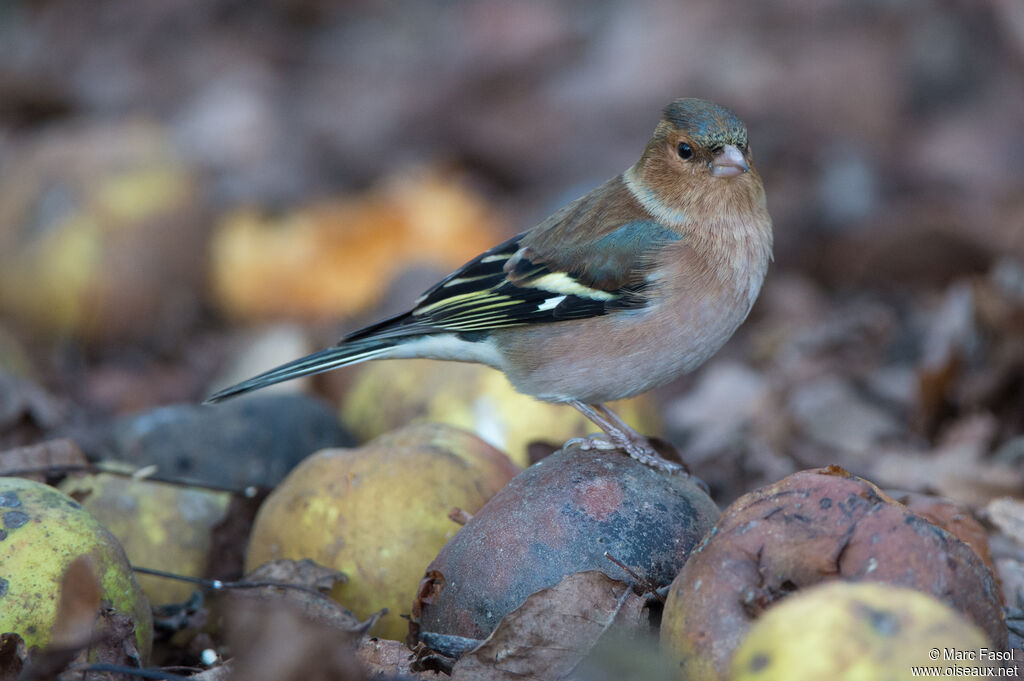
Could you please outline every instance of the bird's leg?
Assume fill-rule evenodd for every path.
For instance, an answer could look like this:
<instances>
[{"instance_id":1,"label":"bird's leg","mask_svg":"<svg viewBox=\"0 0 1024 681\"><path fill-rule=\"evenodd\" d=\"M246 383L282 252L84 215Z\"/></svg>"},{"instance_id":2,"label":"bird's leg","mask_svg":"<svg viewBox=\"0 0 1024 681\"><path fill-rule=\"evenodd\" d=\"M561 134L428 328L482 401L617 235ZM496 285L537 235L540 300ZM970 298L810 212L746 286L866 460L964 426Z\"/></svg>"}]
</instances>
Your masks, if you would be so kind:
<instances>
[{"instance_id":1,"label":"bird's leg","mask_svg":"<svg viewBox=\"0 0 1024 681\"><path fill-rule=\"evenodd\" d=\"M656 452L646 437L638 433L613 412L601 404L589 404L575 400L567 402L601 428L607 436L607 440L599 436L571 439L567 444L577 444L584 449L621 449L642 463L660 470L674 472L683 470L683 466L665 459Z\"/></svg>"}]
</instances>

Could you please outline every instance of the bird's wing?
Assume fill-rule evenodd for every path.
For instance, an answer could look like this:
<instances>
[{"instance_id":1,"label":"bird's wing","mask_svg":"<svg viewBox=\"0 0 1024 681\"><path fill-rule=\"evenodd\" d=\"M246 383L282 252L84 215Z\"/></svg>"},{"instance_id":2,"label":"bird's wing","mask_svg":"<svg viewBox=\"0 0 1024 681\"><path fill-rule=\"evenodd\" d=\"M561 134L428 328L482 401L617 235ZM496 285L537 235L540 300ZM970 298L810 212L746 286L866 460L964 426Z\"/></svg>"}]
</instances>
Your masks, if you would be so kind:
<instances>
[{"instance_id":1,"label":"bird's wing","mask_svg":"<svg viewBox=\"0 0 1024 681\"><path fill-rule=\"evenodd\" d=\"M571 232L558 239L557 231L573 231L580 214L563 210L541 225L486 252L450 275L421 296L412 310L346 336L345 342L377 338L382 339L429 333L471 333L532 324L539 324L604 315L616 310L642 307L648 302L645 293L651 257L662 245L680 238L678 234L649 219L634 219L588 232L601 234L587 242ZM539 229L545 238L536 239Z\"/></svg>"},{"instance_id":2,"label":"bird's wing","mask_svg":"<svg viewBox=\"0 0 1024 681\"><path fill-rule=\"evenodd\" d=\"M339 345L290 362L212 395L206 402L214 402L287 380L387 355L390 349L417 335L441 333L455 333L472 335L508 327L548 323L603 315L618 310L643 307L647 302L647 276L650 252L674 236L655 222L633 220L601 233L605 234L588 245L579 239L566 238L558 242L562 249L539 251L525 244L536 231L526 232L490 250L470 262L426 292L410 312L383 321L346 337Z\"/></svg>"}]
</instances>

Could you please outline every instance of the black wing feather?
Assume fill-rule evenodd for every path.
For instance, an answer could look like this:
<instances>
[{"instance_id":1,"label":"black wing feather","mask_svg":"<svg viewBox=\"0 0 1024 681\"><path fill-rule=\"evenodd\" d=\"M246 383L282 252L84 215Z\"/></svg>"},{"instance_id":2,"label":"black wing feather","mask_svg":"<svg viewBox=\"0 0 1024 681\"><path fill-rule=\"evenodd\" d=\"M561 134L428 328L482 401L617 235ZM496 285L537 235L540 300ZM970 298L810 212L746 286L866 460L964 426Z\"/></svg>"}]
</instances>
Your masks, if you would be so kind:
<instances>
[{"instance_id":1,"label":"black wing feather","mask_svg":"<svg viewBox=\"0 0 1024 681\"><path fill-rule=\"evenodd\" d=\"M410 312L401 314L360 330L344 338L343 342L444 332L465 333L481 332L530 324L549 323L604 315L616 309L643 307L643 284L623 287L612 291L595 290L575 281L572 273L553 272L545 265L520 256L508 272L505 265L520 251L521 234L480 255L424 293ZM564 293L546 288L544 277L548 275L556 275L562 283L577 284L580 293Z\"/></svg>"}]
</instances>

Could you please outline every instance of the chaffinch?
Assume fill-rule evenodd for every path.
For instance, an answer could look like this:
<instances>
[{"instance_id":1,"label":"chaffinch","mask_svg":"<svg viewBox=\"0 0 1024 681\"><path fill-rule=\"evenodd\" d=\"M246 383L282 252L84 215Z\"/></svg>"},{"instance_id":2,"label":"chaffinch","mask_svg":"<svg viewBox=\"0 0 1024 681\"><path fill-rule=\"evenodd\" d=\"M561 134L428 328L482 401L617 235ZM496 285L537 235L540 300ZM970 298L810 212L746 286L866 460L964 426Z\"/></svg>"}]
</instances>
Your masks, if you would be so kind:
<instances>
[{"instance_id":1,"label":"chaffinch","mask_svg":"<svg viewBox=\"0 0 1024 681\"><path fill-rule=\"evenodd\" d=\"M753 165L745 126L730 109L699 99L678 99L667 106L639 160L628 170L560 209L545 221L478 256L425 292L411 310L348 335L338 345L271 370L212 395L209 403L280 382L372 359L428 358L482 363L504 372L515 388L538 399L571 404L601 428L607 437L593 436L582 441L583 446L623 450L644 463L667 471L681 468L661 458L645 439L601 403L637 395L695 369L719 349L746 317L760 289L771 257L772 227L762 183Z\"/></svg>"}]
</instances>

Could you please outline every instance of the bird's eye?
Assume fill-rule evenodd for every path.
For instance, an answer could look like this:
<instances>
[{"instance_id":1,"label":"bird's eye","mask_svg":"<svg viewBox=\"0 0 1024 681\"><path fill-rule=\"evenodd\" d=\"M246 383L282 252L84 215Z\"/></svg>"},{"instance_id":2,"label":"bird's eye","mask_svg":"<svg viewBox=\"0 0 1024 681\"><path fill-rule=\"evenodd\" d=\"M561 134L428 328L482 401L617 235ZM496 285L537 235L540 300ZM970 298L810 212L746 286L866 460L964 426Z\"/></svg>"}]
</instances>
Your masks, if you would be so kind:
<instances>
[{"instance_id":1,"label":"bird's eye","mask_svg":"<svg viewBox=\"0 0 1024 681\"><path fill-rule=\"evenodd\" d=\"M684 142L680 142L677 148L677 152L680 158L684 160L690 159L693 155L693 151L690 145Z\"/></svg>"},{"instance_id":2,"label":"bird's eye","mask_svg":"<svg viewBox=\"0 0 1024 681\"><path fill-rule=\"evenodd\" d=\"M735 146L737 146L738 150L744 153L746 152L747 148L747 144L745 143L739 143Z\"/></svg>"}]
</instances>

